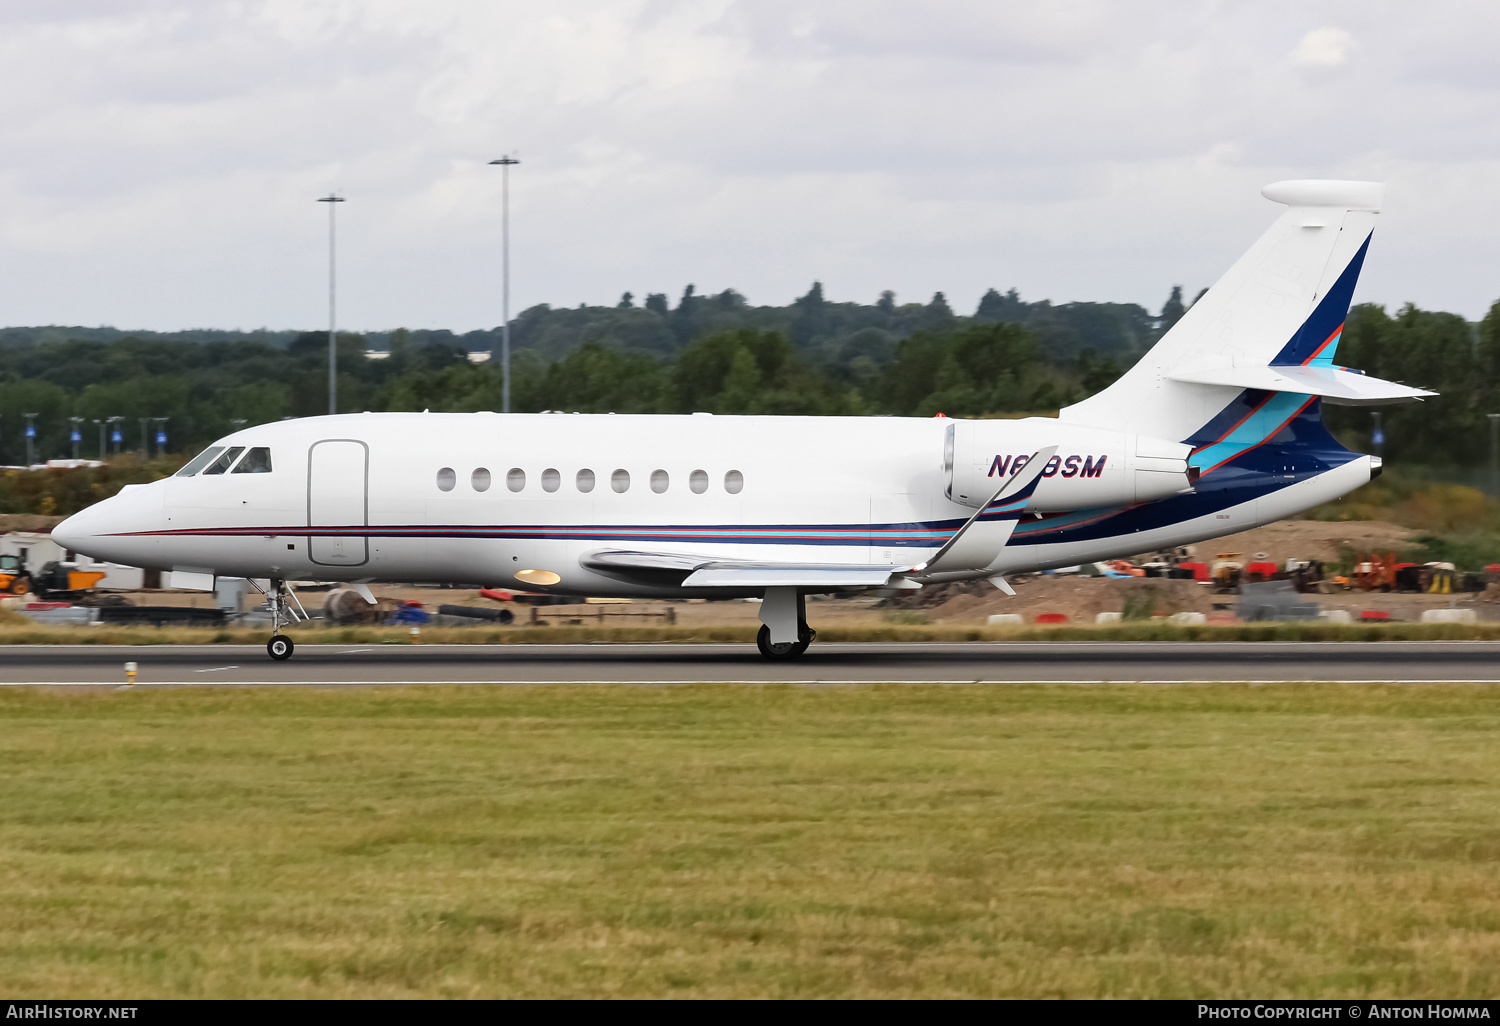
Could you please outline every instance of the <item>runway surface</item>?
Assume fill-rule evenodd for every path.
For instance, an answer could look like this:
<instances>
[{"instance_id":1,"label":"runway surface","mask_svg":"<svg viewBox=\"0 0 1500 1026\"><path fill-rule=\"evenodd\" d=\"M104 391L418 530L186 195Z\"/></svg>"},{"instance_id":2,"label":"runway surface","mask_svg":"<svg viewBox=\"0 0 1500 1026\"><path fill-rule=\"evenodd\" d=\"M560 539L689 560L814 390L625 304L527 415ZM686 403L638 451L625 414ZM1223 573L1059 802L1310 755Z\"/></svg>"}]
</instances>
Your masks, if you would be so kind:
<instances>
[{"instance_id":1,"label":"runway surface","mask_svg":"<svg viewBox=\"0 0 1500 1026\"><path fill-rule=\"evenodd\" d=\"M135 662L137 684L146 686L524 684L573 683L662 684L701 682L836 684L879 682L1009 683L1032 682L1271 682L1292 681L1500 683L1500 642L1238 643L977 642L929 643L815 644L803 658L787 663L766 662L751 645L721 644L440 645L408 646L301 645L289 662L273 662L260 646L13 646L0 648L0 685L118 685L125 682L124 663Z\"/></svg>"}]
</instances>

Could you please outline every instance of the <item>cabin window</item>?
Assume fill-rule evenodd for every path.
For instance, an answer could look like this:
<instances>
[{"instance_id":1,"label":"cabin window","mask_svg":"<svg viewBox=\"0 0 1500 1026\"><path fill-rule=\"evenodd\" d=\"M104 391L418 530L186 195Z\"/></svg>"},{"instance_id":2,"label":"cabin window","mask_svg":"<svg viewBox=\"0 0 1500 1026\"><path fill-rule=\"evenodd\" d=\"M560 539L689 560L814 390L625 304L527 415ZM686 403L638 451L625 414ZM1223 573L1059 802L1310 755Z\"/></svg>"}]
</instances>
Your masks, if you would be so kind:
<instances>
[{"instance_id":1,"label":"cabin window","mask_svg":"<svg viewBox=\"0 0 1500 1026\"><path fill-rule=\"evenodd\" d=\"M471 476L471 484L474 490L480 492L486 491L490 488L492 481L491 472L486 468L479 468L474 470Z\"/></svg>"},{"instance_id":2,"label":"cabin window","mask_svg":"<svg viewBox=\"0 0 1500 1026\"><path fill-rule=\"evenodd\" d=\"M526 482L526 475L524 470L519 468L512 468L507 475L507 486L511 492L520 492L525 488Z\"/></svg>"},{"instance_id":3,"label":"cabin window","mask_svg":"<svg viewBox=\"0 0 1500 1026\"><path fill-rule=\"evenodd\" d=\"M624 493L630 488L630 475L628 471L623 469L617 469L611 476L611 487L617 493Z\"/></svg>"},{"instance_id":4,"label":"cabin window","mask_svg":"<svg viewBox=\"0 0 1500 1026\"><path fill-rule=\"evenodd\" d=\"M225 473L246 448L242 446L236 446L228 449L203 471L204 475L219 475Z\"/></svg>"},{"instance_id":5,"label":"cabin window","mask_svg":"<svg viewBox=\"0 0 1500 1026\"><path fill-rule=\"evenodd\" d=\"M545 492L551 493L555 492L559 489L561 480L559 471L553 468L548 468L543 471L541 475L540 482L542 487Z\"/></svg>"},{"instance_id":6,"label":"cabin window","mask_svg":"<svg viewBox=\"0 0 1500 1026\"><path fill-rule=\"evenodd\" d=\"M456 472L451 468L441 468L437 473L436 478L437 487L444 492L451 491L455 487L456 481Z\"/></svg>"},{"instance_id":7,"label":"cabin window","mask_svg":"<svg viewBox=\"0 0 1500 1026\"><path fill-rule=\"evenodd\" d=\"M197 473L216 459L218 455L224 451L224 447L213 446L205 450L177 472L175 476L190 477Z\"/></svg>"},{"instance_id":8,"label":"cabin window","mask_svg":"<svg viewBox=\"0 0 1500 1026\"><path fill-rule=\"evenodd\" d=\"M236 474L249 473L269 473L272 469L271 455L268 447L252 447L234 468L232 473Z\"/></svg>"},{"instance_id":9,"label":"cabin window","mask_svg":"<svg viewBox=\"0 0 1500 1026\"><path fill-rule=\"evenodd\" d=\"M703 494L708 489L709 483L709 477L706 471L700 469L692 472L689 478L689 487L694 494Z\"/></svg>"},{"instance_id":10,"label":"cabin window","mask_svg":"<svg viewBox=\"0 0 1500 1026\"><path fill-rule=\"evenodd\" d=\"M742 490L744 486L744 479L742 473L737 470L732 470L726 473L724 481L725 490L731 494L739 494Z\"/></svg>"},{"instance_id":11,"label":"cabin window","mask_svg":"<svg viewBox=\"0 0 1500 1026\"><path fill-rule=\"evenodd\" d=\"M588 493L592 491L595 486L595 476L593 471L589 469L582 469L577 472L576 479L576 485L578 490L583 493Z\"/></svg>"},{"instance_id":12,"label":"cabin window","mask_svg":"<svg viewBox=\"0 0 1500 1026\"><path fill-rule=\"evenodd\" d=\"M664 470L659 469L652 472L650 479L650 484L652 491L658 494L666 492L669 488L670 480L668 473Z\"/></svg>"}]
</instances>

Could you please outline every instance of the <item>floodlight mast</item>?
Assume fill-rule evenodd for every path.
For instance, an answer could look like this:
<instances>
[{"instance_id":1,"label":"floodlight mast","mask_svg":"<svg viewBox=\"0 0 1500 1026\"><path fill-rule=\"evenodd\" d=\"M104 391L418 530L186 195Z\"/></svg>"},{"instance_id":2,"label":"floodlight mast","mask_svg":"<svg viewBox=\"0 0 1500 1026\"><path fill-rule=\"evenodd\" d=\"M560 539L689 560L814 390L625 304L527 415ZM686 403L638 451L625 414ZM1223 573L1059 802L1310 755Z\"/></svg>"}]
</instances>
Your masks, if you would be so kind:
<instances>
[{"instance_id":1,"label":"floodlight mast","mask_svg":"<svg viewBox=\"0 0 1500 1026\"><path fill-rule=\"evenodd\" d=\"M509 168L520 163L519 159L506 155L499 159L491 161L490 165L500 165L502 169L502 330L501 353L502 375L502 413L509 413L511 409L509 286L508 180Z\"/></svg>"},{"instance_id":2,"label":"floodlight mast","mask_svg":"<svg viewBox=\"0 0 1500 1026\"><path fill-rule=\"evenodd\" d=\"M345 198L331 194L316 201L330 204L329 208L329 342L328 375L329 415L337 414L337 385L336 324L336 294L335 229L334 204L345 202Z\"/></svg>"},{"instance_id":3,"label":"floodlight mast","mask_svg":"<svg viewBox=\"0 0 1500 1026\"><path fill-rule=\"evenodd\" d=\"M34 466L36 462L36 430L34 420L41 415L38 413L29 413L24 414L27 424L25 431L28 466Z\"/></svg>"}]
</instances>

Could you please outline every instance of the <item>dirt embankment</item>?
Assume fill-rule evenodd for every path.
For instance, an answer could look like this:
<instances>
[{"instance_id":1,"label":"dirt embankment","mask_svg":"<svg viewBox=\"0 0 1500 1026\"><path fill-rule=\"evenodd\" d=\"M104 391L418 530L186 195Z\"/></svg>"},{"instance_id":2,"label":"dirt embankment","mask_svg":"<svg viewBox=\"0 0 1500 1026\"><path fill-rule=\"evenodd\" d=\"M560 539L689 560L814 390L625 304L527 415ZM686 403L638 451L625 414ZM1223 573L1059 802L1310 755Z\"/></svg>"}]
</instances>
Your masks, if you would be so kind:
<instances>
[{"instance_id":1,"label":"dirt embankment","mask_svg":"<svg viewBox=\"0 0 1500 1026\"><path fill-rule=\"evenodd\" d=\"M1340 548L1346 546L1360 552L1400 550L1409 547L1421 532L1382 521L1329 521L1287 520L1235 534L1196 543L1197 559L1211 564L1218 553L1240 552L1246 559L1262 551L1273 561L1283 564L1286 559L1333 561L1338 560Z\"/></svg>"},{"instance_id":2,"label":"dirt embankment","mask_svg":"<svg viewBox=\"0 0 1500 1026\"><path fill-rule=\"evenodd\" d=\"M1191 581L1140 578L1118 579L1069 576L1017 580L1015 597L1007 596L987 582L981 582L984 590L973 589L947 597L927 612L932 623L961 624L983 624L989 615L1006 613L1021 614L1028 623L1041 613L1064 613L1074 623L1092 623L1099 612L1122 612L1129 605L1141 615L1167 615L1186 611L1210 613L1214 602L1233 602L1234 596L1214 596L1210 589Z\"/></svg>"},{"instance_id":3,"label":"dirt embankment","mask_svg":"<svg viewBox=\"0 0 1500 1026\"><path fill-rule=\"evenodd\" d=\"M45 516L37 514L0 514L0 534L10 533L14 531L35 532L49 531L66 518L59 516Z\"/></svg>"}]
</instances>

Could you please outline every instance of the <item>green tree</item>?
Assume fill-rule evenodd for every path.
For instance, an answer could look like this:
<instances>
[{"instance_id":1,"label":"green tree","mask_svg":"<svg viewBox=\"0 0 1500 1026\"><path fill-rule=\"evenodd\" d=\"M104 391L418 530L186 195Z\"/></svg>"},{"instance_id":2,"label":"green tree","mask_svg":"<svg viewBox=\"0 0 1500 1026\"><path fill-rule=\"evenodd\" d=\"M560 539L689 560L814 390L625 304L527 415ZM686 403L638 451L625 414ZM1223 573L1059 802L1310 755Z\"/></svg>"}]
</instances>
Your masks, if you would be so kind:
<instances>
[{"instance_id":1,"label":"green tree","mask_svg":"<svg viewBox=\"0 0 1500 1026\"><path fill-rule=\"evenodd\" d=\"M1163 333L1168 330L1180 320L1186 310L1182 295L1183 290L1181 285L1173 285L1168 299L1164 304L1159 318L1160 329Z\"/></svg>"}]
</instances>

